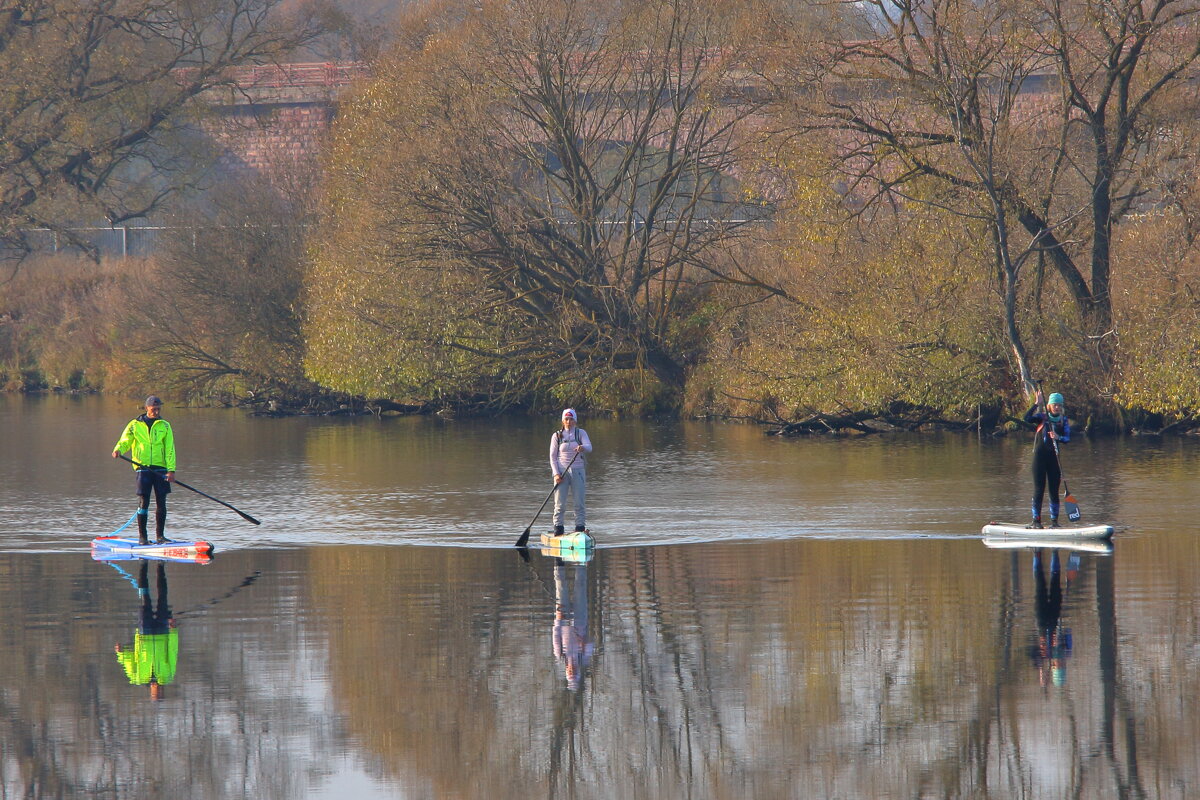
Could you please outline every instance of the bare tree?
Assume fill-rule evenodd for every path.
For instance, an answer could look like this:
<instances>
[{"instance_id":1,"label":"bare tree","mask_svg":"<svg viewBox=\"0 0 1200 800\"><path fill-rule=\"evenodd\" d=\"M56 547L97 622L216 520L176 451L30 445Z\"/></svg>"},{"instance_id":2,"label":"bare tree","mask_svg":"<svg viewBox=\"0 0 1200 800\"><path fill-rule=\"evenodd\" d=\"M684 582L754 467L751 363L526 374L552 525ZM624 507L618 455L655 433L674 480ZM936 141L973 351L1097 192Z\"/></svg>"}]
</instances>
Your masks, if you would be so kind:
<instances>
[{"instance_id":1,"label":"bare tree","mask_svg":"<svg viewBox=\"0 0 1200 800\"><path fill-rule=\"evenodd\" d=\"M286 17L279 13L280 0L220 0L216 2L186 3L165 0L0 0L0 70L6 77L0 89L0 243L18 256L27 246L23 231L31 227L47 227L69 238L69 223L101 216L113 224L149 213L179 186L169 178L179 154L164 147L199 111L206 90L233 82L229 67L278 60L319 33L315 20L304 13Z\"/></svg>"},{"instance_id":2,"label":"bare tree","mask_svg":"<svg viewBox=\"0 0 1200 800\"><path fill-rule=\"evenodd\" d=\"M238 181L212 191L207 198L207 210L191 210L166 238L162 251L151 261L149 272L127 290L129 301L122 310L128 332L125 355L139 371L163 385L172 385L184 397L209 396L215 393L261 400L303 401L318 393L303 377L303 277L306 263L304 237L312 206L312 179L298 174L284 192L279 183Z\"/></svg>"},{"instance_id":3,"label":"bare tree","mask_svg":"<svg viewBox=\"0 0 1200 800\"><path fill-rule=\"evenodd\" d=\"M1200 51L1194 18L1200 7L1184 0L1124 1L1099 5L1068 0L1035 0L977 5L945 0L871 0L860 5L876 34L866 41L832 41L810 64L828 88L805 110L810 127L836 131L845 139L842 164L859 201L929 200L931 183L942 186L931 195L955 210L974 214L983 207L1000 244L1000 264L1005 265L1015 223L1026 236L1015 252L1030 248L1053 265L1076 308L1080 322L1078 340L1093 361L1092 390L1105 399L1114 391L1116 342L1110 290L1112 267L1112 226L1148 199L1151 172L1165 167L1158 154L1169 138L1160 124L1163 107L1182 86ZM1005 275L1015 278L1019 259L1004 266Z\"/></svg>"}]
</instances>

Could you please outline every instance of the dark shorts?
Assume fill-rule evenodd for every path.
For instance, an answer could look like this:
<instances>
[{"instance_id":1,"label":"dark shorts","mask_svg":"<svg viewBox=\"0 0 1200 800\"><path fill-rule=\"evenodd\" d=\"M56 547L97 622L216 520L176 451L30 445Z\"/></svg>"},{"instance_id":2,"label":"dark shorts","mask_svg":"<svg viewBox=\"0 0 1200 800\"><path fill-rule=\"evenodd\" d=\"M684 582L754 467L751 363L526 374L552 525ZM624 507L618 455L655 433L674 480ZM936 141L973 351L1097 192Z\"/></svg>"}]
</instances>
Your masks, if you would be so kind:
<instances>
[{"instance_id":1,"label":"dark shorts","mask_svg":"<svg viewBox=\"0 0 1200 800\"><path fill-rule=\"evenodd\" d=\"M135 472L136 492L138 496L149 496L152 491L160 495L168 494L171 490L171 484L166 480L166 470L140 469Z\"/></svg>"}]
</instances>

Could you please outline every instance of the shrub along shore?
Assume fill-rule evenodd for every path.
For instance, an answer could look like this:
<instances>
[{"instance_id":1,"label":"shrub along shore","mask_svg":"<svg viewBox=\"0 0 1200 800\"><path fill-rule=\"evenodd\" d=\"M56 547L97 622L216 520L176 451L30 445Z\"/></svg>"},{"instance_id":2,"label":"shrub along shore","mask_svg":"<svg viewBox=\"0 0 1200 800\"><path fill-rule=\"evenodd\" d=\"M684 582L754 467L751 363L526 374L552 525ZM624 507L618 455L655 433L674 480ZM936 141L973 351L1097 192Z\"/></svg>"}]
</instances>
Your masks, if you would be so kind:
<instances>
[{"instance_id":1,"label":"shrub along shore","mask_svg":"<svg viewBox=\"0 0 1200 800\"><path fill-rule=\"evenodd\" d=\"M505 397L365 397L324 387L304 374L303 343L279 343L279 331L239 329L221 331L221 336L243 348L226 351L217 380L197 381L199 354L215 343L216 318L231 326L236 315L214 313L205 327L159 325L143 317L140 302L159 293L180 295L188 291L156 262L142 259L106 260L98 264L80 257L31 260L0 291L0 378L5 392L98 392L138 396L154 390L186 404L244 407L260 415L317 414L481 414L541 412L573 399L551 393L511 394ZM757 361L764 357L760 349L732 350L712 344L712 355L697 367L679 397L594 392L587 399L593 414L718 419L760 425L770 434L786 436L834 434L861 435L887 431L958 430L994 435L1017 429L1027 401L1012 377L980 368L971 373L959 366L944 370L918 396L947 402L914 402L913 374L902 364L877 359L885 341L855 353L840 322L827 332L771 330L771 368ZM1087 398L1068 403L1077 429L1093 433L1118 432L1193 434L1200 432L1200 407L1179 388L1196 378L1185 374L1187 361L1155 363L1153 376L1143 366L1140 379L1164 387L1159 398L1170 407L1149 408ZM827 380L779 374L796 368L822 339L832 342L821 359L807 363L813 373L841 360L844 370ZM1074 399L1083 387L1065 374L1044 381ZM862 371L870 380L856 385L849 373ZM875 317L864 317L858 324L879 324ZM1141 313L1162 312L1158 306Z\"/></svg>"}]
</instances>

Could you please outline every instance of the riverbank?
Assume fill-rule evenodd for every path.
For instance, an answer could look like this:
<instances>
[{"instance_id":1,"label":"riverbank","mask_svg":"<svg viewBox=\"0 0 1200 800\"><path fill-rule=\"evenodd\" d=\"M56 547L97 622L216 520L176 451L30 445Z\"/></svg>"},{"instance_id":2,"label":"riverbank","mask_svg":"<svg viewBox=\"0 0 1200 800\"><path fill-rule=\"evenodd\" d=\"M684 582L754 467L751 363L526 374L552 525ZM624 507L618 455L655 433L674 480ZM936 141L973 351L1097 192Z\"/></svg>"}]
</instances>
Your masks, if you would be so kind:
<instances>
[{"instance_id":1,"label":"riverbank","mask_svg":"<svg viewBox=\"0 0 1200 800\"><path fill-rule=\"evenodd\" d=\"M692 370L681 396L623 370L611 369L585 385L552 385L550 389L508 386L495 393L447 394L435 383L406 397L371 397L330 390L305 376L305 340L295 319L261 319L230 331L222 323L240 315L228 308L213 322L206 315L216 300L164 301L157 317L139 315L155 302L144 291L153 286L166 299L187 293L172 281L156 283L160 263L141 259L90 261L62 256L28 262L0 290L0 389L9 392L96 392L136 398L152 391L182 404L244 408L257 416L422 415L493 416L504 413L538 414L572 404L593 415L654 419L717 419L755 424L776 435L869 434L891 431L959 430L994 435L1010 430L1025 410L1023 394L1002 360L982 369L981 361L960 353L919 386L908 362L867 363L871 354L842 350L839 372L822 374L825 362L811 360L829 338L819 327L790 333L786 326L771 326L778 336L769 363L758 350L724 350L716 330L706 359ZM1076 430L1093 435L1116 433L1196 435L1200 430L1200 410L1177 371L1146 373L1147 354L1129 345L1121 351L1134 360L1132 385L1156 384L1160 391L1127 391L1112 397L1089 397L1083 369L1047 376L1046 383L1064 391ZM860 347L884 349L885 339L859 340ZM1064 343L1047 340L1044 346L1061 350ZM864 362L852 370L853 358Z\"/></svg>"}]
</instances>

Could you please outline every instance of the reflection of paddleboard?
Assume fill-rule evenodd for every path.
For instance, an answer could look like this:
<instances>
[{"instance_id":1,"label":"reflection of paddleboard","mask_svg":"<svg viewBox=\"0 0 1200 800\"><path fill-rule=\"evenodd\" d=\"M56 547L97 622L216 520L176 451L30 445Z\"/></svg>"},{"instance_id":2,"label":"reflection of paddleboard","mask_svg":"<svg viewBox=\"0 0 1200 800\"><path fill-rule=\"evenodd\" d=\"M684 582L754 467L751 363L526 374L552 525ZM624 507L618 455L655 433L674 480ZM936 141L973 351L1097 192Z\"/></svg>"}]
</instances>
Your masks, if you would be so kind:
<instances>
[{"instance_id":1,"label":"reflection of paddleboard","mask_svg":"<svg viewBox=\"0 0 1200 800\"><path fill-rule=\"evenodd\" d=\"M1058 549L1087 552L1106 555L1113 552L1114 547L1111 541L1104 539L1090 539L1078 537L1059 537L1055 538L1047 537L1040 538L1029 536L1009 536L995 537L985 536L982 540L986 547L1005 549L1023 548L1038 549L1042 548L1051 549Z\"/></svg>"},{"instance_id":2,"label":"reflection of paddleboard","mask_svg":"<svg viewBox=\"0 0 1200 800\"><path fill-rule=\"evenodd\" d=\"M583 564L590 562L595 556L595 548L578 549L542 548L541 552L543 555L561 562L565 562Z\"/></svg>"},{"instance_id":3,"label":"reflection of paddleboard","mask_svg":"<svg viewBox=\"0 0 1200 800\"><path fill-rule=\"evenodd\" d=\"M982 527L983 536L1016 536L1055 540L1076 538L1091 539L1110 539L1114 533L1114 527L1110 525L1078 526L1055 528L1031 529L1017 523L997 523L993 522Z\"/></svg>"},{"instance_id":4,"label":"reflection of paddleboard","mask_svg":"<svg viewBox=\"0 0 1200 800\"><path fill-rule=\"evenodd\" d=\"M585 531L579 532L565 533L557 537L551 533L542 533L541 538L541 543L543 550L573 550L582 551L594 548L596 540Z\"/></svg>"},{"instance_id":5,"label":"reflection of paddleboard","mask_svg":"<svg viewBox=\"0 0 1200 800\"><path fill-rule=\"evenodd\" d=\"M211 558L213 547L208 541L169 541L161 543L152 542L141 546L136 538L107 536L92 539L92 555L95 560L121 560L145 558L200 562L207 563Z\"/></svg>"},{"instance_id":6,"label":"reflection of paddleboard","mask_svg":"<svg viewBox=\"0 0 1200 800\"><path fill-rule=\"evenodd\" d=\"M213 556L207 553L195 553L186 556L137 553L129 551L101 549L91 551L94 560L105 562L149 560L202 564L208 564L212 562Z\"/></svg>"}]
</instances>

